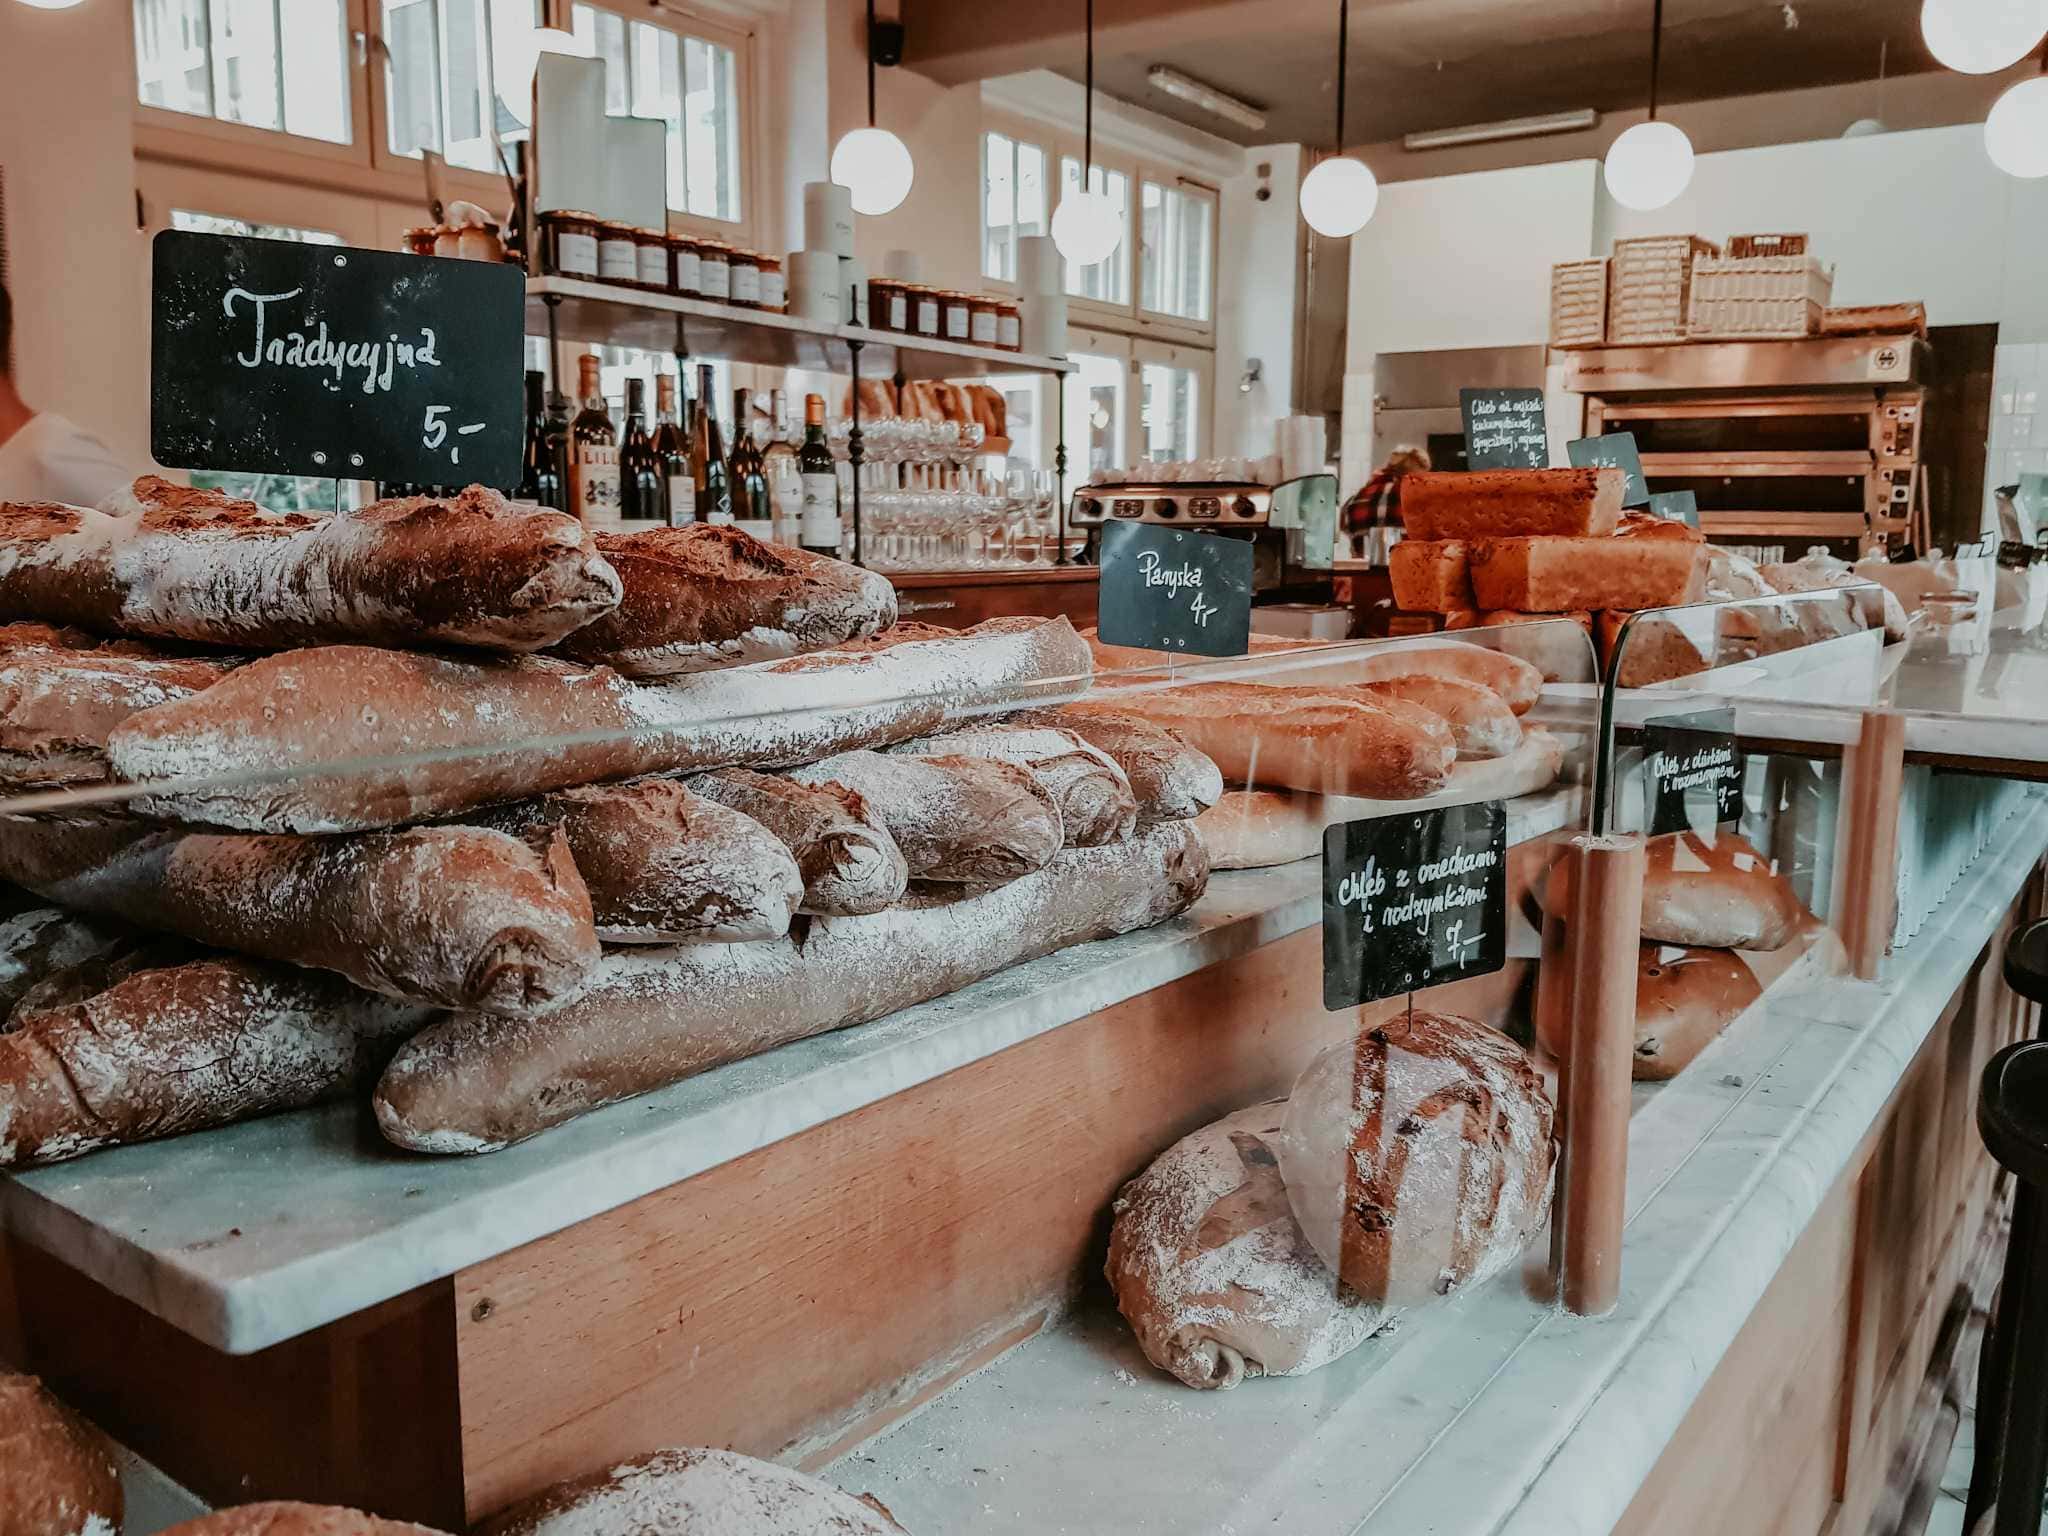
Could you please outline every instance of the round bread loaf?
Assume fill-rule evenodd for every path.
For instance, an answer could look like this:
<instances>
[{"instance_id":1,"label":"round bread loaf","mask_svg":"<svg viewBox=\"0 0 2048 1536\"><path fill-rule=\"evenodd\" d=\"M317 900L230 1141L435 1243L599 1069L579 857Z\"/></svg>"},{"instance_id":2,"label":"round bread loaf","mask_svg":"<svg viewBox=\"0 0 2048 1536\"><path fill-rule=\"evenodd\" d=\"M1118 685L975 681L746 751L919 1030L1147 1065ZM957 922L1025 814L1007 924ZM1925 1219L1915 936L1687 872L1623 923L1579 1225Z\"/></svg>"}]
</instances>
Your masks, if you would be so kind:
<instances>
[{"instance_id":1,"label":"round bread loaf","mask_svg":"<svg viewBox=\"0 0 2048 1536\"><path fill-rule=\"evenodd\" d=\"M389 1520L344 1507L273 1500L228 1508L167 1528L160 1536L439 1536L432 1528L405 1522Z\"/></svg>"},{"instance_id":2,"label":"round bread loaf","mask_svg":"<svg viewBox=\"0 0 2048 1536\"><path fill-rule=\"evenodd\" d=\"M1640 933L1643 940L1681 946L1773 951L1784 946L1809 919L1788 884L1750 843L1724 828L1710 840L1691 830L1647 839ZM1545 883L1544 904L1548 913L1568 920L1572 912L1569 882L1560 863Z\"/></svg>"},{"instance_id":3,"label":"round bread loaf","mask_svg":"<svg viewBox=\"0 0 2048 1536\"><path fill-rule=\"evenodd\" d=\"M117 1536L124 1518L123 1490L109 1441L95 1428L63 1405L33 1376L0 1372L0 1536Z\"/></svg>"},{"instance_id":4,"label":"round bread loaf","mask_svg":"<svg viewBox=\"0 0 2048 1536\"><path fill-rule=\"evenodd\" d=\"M1637 1080L1664 1081L1678 1074L1739 1015L1761 997L1763 991L1753 971L1739 956L1727 950L1645 943L1639 953L1635 1039L1632 1075Z\"/></svg>"},{"instance_id":5,"label":"round bread loaf","mask_svg":"<svg viewBox=\"0 0 2048 1536\"><path fill-rule=\"evenodd\" d=\"M1384 1309L1365 1306L1340 1285L1309 1244L1288 1204L1272 1142L1280 1130L1286 1102L1277 1100L1236 1112L1179 1140L1119 1192L1105 1270L1119 1306L1149 1361L1193 1388L1228 1389L1247 1377L1303 1374L1348 1353L1388 1320Z\"/></svg>"},{"instance_id":6,"label":"round bread loaf","mask_svg":"<svg viewBox=\"0 0 2048 1536\"><path fill-rule=\"evenodd\" d=\"M1295 1084L1276 1149L1290 1205L1314 1249L1364 1304L1385 1308L1419 1303L1489 1277L1510 1265L1547 1218L1554 1153L1553 1110L1540 1077L1520 1048L1498 1031L1462 1016L1420 1010L1395 1015L1318 1054Z\"/></svg>"},{"instance_id":7,"label":"round bread loaf","mask_svg":"<svg viewBox=\"0 0 2048 1536\"><path fill-rule=\"evenodd\" d=\"M742 1536L902 1536L902 1529L877 1502L854 1497L791 1468L724 1450L690 1447L661 1450L589 1476L558 1484L485 1523L476 1536Z\"/></svg>"}]
</instances>

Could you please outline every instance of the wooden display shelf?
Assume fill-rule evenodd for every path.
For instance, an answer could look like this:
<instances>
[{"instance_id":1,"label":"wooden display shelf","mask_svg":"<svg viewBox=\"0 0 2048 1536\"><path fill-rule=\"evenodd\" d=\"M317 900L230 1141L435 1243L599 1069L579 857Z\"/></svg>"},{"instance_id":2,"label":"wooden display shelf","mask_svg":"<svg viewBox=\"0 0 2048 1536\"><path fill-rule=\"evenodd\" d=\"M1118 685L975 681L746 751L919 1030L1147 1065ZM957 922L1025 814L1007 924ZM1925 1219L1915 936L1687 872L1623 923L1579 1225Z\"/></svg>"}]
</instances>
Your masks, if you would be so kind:
<instances>
[{"instance_id":1,"label":"wooden display shelf","mask_svg":"<svg viewBox=\"0 0 2048 1536\"><path fill-rule=\"evenodd\" d=\"M1095 625L1099 610L1099 568L1091 565L1051 565L1025 569L890 573L899 593L899 617L964 628L990 618L1014 616L1067 617L1077 628Z\"/></svg>"},{"instance_id":2,"label":"wooden display shelf","mask_svg":"<svg viewBox=\"0 0 2048 1536\"><path fill-rule=\"evenodd\" d=\"M1665 478L1858 477L1873 473L1874 457L1868 449L1837 451L1795 451L1755 450L1696 452L1645 452L1640 457L1645 475Z\"/></svg>"}]
</instances>

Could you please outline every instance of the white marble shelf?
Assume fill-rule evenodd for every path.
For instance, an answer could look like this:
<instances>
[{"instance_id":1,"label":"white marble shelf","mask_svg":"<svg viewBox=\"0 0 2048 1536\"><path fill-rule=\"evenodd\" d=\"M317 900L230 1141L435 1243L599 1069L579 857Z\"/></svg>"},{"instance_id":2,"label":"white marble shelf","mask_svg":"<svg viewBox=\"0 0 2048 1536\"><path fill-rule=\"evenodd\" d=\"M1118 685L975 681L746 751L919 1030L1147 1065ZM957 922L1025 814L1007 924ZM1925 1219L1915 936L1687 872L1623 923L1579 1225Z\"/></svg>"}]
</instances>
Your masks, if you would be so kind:
<instances>
[{"instance_id":1,"label":"white marble shelf","mask_svg":"<svg viewBox=\"0 0 2048 1536\"><path fill-rule=\"evenodd\" d=\"M824 1473L843 1488L876 1493L910 1530L1051 1533L1366 1536L1599 1536L1612 1528L1892 1091L2048 843L2048 798L2035 791L1929 925L1874 983L1817 980L1795 968L1772 989L1768 1008L1735 1027L1672 1084L1640 1088L1630 1134L1629 1209L1620 1307L1602 1320L1567 1317L1533 1293L1546 1239L1535 1244L1527 1266L1306 1377L1250 1381L1225 1394L1190 1391L1149 1366L1098 1281L1063 1323L955 1387Z\"/></svg>"},{"instance_id":2,"label":"white marble shelf","mask_svg":"<svg viewBox=\"0 0 2048 1536\"><path fill-rule=\"evenodd\" d=\"M387 1146L359 1102L297 1112L187 1137L102 1152L74 1162L0 1178L0 1222L80 1272L218 1350L245 1354L288 1339L587 1219L1130 998L1299 931L1320 920L1319 861L1218 875L1190 914L1147 930L1067 949L869 1025L815 1037L713 1071L578 1120L502 1152L468 1160L413 1157ZM1579 814L1580 790L1562 787L1510 803L1509 838L1517 842L1552 833Z\"/></svg>"}]
</instances>

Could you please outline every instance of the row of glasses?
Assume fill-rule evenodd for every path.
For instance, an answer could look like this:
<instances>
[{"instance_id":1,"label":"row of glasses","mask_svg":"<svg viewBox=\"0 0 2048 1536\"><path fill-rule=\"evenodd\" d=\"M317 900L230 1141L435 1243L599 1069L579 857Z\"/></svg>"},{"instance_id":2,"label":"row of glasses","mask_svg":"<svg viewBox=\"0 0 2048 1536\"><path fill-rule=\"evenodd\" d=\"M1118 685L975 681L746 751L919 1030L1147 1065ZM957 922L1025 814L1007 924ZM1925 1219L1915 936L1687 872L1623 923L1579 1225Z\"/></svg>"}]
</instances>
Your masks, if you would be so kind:
<instances>
[{"instance_id":1,"label":"row of glasses","mask_svg":"<svg viewBox=\"0 0 2048 1536\"><path fill-rule=\"evenodd\" d=\"M978 470L911 464L898 473L896 464L862 465L863 557L876 568L897 571L1019 569L1058 561L1055 479L1048 472L1016 467L999 476Z\"/></svg>"},{"instance_id":2,"label":"row of glasses","mask_svg":"<svg viewBox=\"0 0 2048 1536\"><path fill-rule=\"evenodd\" d=\"M941 466L963 471L977 454L987 434L979 422L933 422L920 418L880 417L862 422L863 463ZM850 419L838 417L827 426L827 443L835 457L843 461L849 459Z\"/></svg>"}]
</instances>

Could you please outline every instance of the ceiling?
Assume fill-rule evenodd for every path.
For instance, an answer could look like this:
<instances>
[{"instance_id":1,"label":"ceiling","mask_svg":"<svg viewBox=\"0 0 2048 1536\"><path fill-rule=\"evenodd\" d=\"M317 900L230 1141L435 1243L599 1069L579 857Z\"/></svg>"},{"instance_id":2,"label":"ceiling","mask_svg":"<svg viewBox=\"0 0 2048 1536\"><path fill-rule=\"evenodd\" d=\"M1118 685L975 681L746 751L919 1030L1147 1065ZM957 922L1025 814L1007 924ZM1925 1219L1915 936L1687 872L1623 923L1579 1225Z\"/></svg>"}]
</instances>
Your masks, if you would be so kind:
<instances>
[{"instance_id":1,"label":"ceiling","mask_svg":"<svg viewBox=\"0 0 2048 1536\"><path fill-rule=\"evenodd\" d=\"M1352 145L1396 139L1407 133L1583 107L1607 111L1643 107L1647 98L1651 0L1352 0L1345 139ZM1333 142L1337 0L1096 0L1098 90L1238 143ZM1918 33L1919 0L1789 0L1798 26L1788 27L1785 0L1666 0L1661 100L1688 101L1877 79L1882 51L1890 75L1935 69ZM903 0L907 65L949 85L1037 67L1083 77L1083 0L1049 0L999 7L944 0ZM1168 65L1262 108L1270 119L1262 129L1247 129L1162 93L1145 78L1154 64Z\"/></svg>"}]
</instances>

